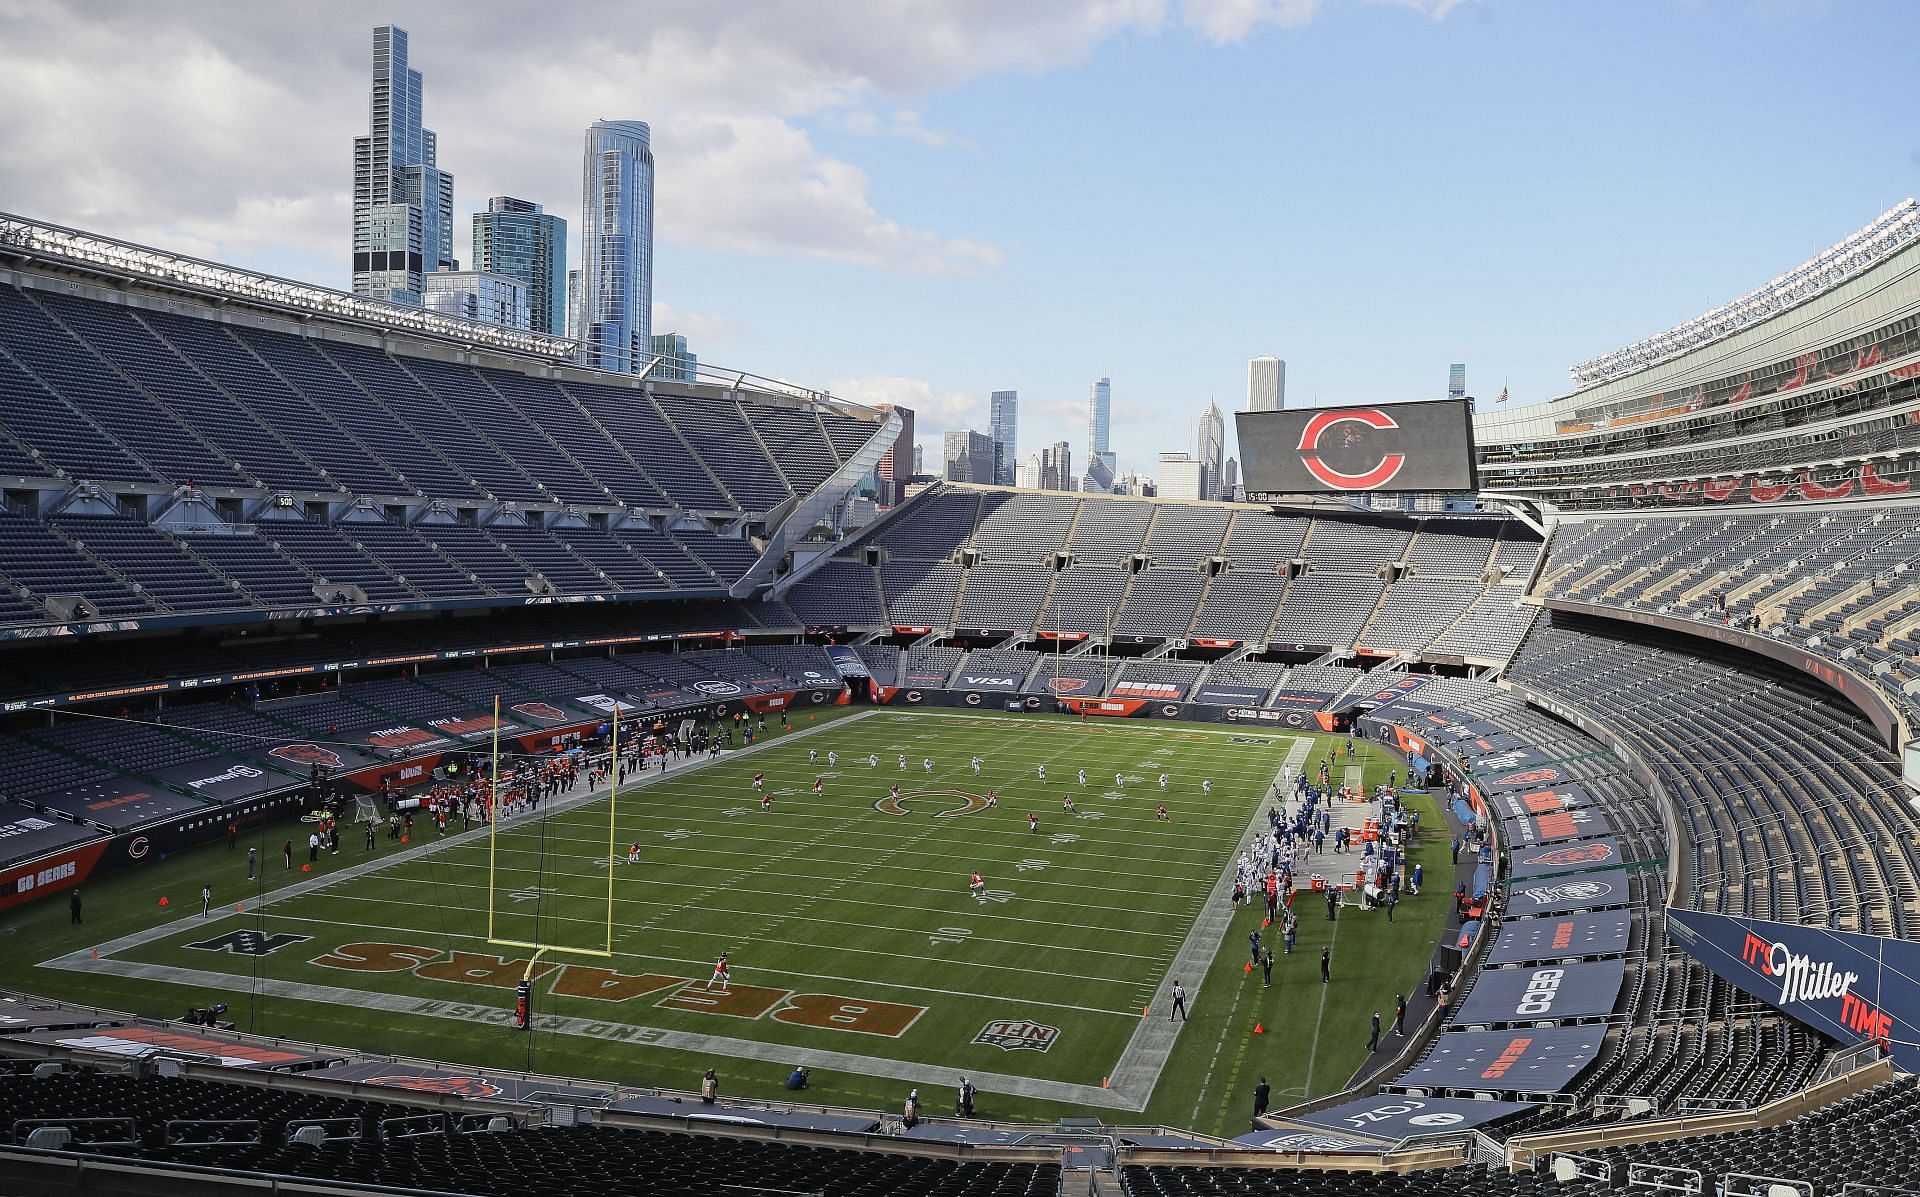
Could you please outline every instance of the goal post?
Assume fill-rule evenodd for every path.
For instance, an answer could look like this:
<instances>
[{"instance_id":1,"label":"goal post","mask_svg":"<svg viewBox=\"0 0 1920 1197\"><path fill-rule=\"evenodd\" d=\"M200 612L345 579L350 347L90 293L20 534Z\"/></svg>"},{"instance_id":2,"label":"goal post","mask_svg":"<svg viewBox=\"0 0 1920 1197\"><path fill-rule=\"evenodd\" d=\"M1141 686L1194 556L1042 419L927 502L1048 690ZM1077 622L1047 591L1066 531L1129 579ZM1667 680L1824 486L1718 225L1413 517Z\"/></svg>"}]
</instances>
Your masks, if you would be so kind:
<instances>
[{"instance_id":1,"label":"goal post","mask_svg":"<svg viewBox=\"0 0 1920 1197\"><path fill-rule=\"evenodd\" d=\"M607 811L607 854L603 944L597 947L543 942L536 925L535 939L517 938L503 933L502 914L498 900L500 893L502 823L506 821L500 775L500 698L496 696L494 702L488 819L487 943L492 946L523 949L534 953L529 962L529 978L535 961L542 955L554 953L609 960L613 955L614 897L618 826L620 719L618 699L614 703L609 765L610 794L605 798ZM548 849L543 843L539 850L543 866ZM535 901L545 900L547 894L537 894Z\"/></svg>"}]
</instances>

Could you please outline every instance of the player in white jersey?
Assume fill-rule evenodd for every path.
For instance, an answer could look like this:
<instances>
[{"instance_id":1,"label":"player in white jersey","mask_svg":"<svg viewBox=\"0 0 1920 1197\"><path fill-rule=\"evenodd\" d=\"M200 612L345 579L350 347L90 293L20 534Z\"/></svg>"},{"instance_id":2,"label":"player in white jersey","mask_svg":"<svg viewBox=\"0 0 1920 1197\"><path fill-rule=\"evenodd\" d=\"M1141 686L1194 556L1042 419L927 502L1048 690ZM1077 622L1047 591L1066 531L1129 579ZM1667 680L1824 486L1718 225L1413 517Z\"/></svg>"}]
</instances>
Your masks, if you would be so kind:
<instances>
[{"instance_id":1,"label":"player in white jersey","mask_svg":"<svg viewBox=\"0 0 1920 1197\"><path fill-rule=\"evenodd\" d=\"M817 763L819 758L817 749L809 749L809 763Z\"/></svg>"},{"instance_id":2,"label":"player in white jersey","mask_svg":"<svg viewBox=\"0 0 1920 1197\"><path fill-rule=\"evenodd\" d=\"M827 760L830 767L837 767L837 751L830 750L827 755Z\"/></svg>"},{"instance_id":3,"label":"player in white jersey","mask_svg":"<svg viewBox=\"0 0 1920 1197\"><path fill-rule=\"evenodd\" d=\"M1082 768L1077 771L1076 777L1079 785L1083 787L1087 786L1087 777L1085 769Z\"/></svg>"},{"instance_id":4,"label":"player in white jersey","mask_svg":"<svg viewBox=\"0 0 1920 1197\"><path fill-rule=\"evenodd\" d=\"M930 758L923 758L923 772L930 774L934 769L934 761Z\"/></svg>"},{"instance_id":5,"label":"player in white jersey","mask_svg":"<svg viewBox=\"0 0 1920 1197\"><path fill-rule=\"evenodd\" d=\"M1210 794L1212 790L1212 781L1209 779L1203 779L1202 786L1203 794Z\"/></svg>"},{"instance_id":6,"label":"player in white jersey","mask_svg":"<svg viewBox=\"0 0 1920 1197\"><path fill-rule=\"evenodd\" d=\"M1167 790L1169 782L1168 776L1164 773L1158 774L1158 788L1162 790Z\"/></svg>"},{"instance_id":7,"label":"player in white jersey","mask_svg":"<svg viewBox=\"0 0 1920 1197\"><path fill-rule=\"evenodd\" d=\"M973 775L980 776L982 769L982 759L977 755L971 758L970 764Z\"/></svg>"},{"instance_id":8,"label":"player in white jersey","mask_svg":"<svg viewBox=\"0 0 1920 1197\"><path fill-rule=\"evenodd\" d=\"M1116 772L1114 782L1116 788L1124 788L1124 779L1122 774Z\"/></svg>"},{"instance_id":9,"label":"player in white jersey","mask_svg":"<svg viewBox=\"0 0 1920 1197\"><path fill-rule=\"evenodd\" d=\"M898 769L904 771L908 768L907 758L904 753L898 755L897 759Z\"/></svg>"},{"instance_id":10,"label":"player in white jersey","mask_svg":"<svg viewBox=\"0 0 1920 1197\"><path fill-rule=\"evenodd\" d=\"M1047 778L1047 770L1045 764L1038 764L1036 769L1039 780L1044 782Z\"/></svg>"},{"instance_id":11,"label":"player in white jersey","mask_svg":"<svg viewBox=\"0 0 1920 1197\"><path fill-rule=\"evenodd\" d=\"M870 768L877 768L879 761L877 754L870 754L868 760Z\"/></svg>"}]
</instances>

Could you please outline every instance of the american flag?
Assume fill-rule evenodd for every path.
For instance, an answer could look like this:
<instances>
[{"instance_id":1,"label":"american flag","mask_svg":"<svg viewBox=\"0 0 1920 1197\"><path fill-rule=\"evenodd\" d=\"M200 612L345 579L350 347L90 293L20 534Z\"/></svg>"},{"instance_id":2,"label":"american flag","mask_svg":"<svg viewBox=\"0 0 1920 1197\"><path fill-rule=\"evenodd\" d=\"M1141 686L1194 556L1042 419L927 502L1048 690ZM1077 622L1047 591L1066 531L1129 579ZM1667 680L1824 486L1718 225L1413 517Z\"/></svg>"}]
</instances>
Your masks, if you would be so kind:
<instances>
[{"instance_id":1,"label":"american flag","mask_svg":"<svg viewBox=\"0 0 1920 1197\"><path fill-rule=\"evenodd\" d=\"M1496 401L1499 404L1504 404L1508 398L1508 390L1504 385Z\"/></svg>"}]
</instances>

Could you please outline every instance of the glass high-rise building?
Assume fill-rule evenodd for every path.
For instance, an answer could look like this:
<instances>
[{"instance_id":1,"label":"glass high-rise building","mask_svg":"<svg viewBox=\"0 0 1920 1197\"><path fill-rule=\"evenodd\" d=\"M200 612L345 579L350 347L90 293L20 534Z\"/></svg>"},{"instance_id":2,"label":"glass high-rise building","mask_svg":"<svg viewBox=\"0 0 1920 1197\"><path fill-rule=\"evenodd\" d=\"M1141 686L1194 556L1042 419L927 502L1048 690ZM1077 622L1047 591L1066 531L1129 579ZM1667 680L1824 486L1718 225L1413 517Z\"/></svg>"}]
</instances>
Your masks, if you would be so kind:
<instances>
[{"instance_id":1,"label":"glass high-rise building","mask_svg":"<svg viewBox=\"0 0 1920 1197\"><path fill-rule=\"evenodd\" d=\"M990 392L989 432L993 445L993 483L1003 486L1014 486L1017 460L1018 393L1014 390Z\"/></svg>"},{"instance_id":2,"label":"glass high-rise building","mask_svg":"<svg viewBox=\"0 0 1920 1197\"><path fill-rule=\"evenodd\" d=\"M1103 376L1093 382L1090 389L1088 437L1087 450L1090 458L1097 456L1106 457L1110 452L1111 379ZM1107 463L1110 468L1114 463L1109 459Z\"/></svg>"},{"instance_id":3,"label":"glass high-rise building","mask_svg":"<svg viewBox=\"0 0 1920 1197\"><path fill-rule=\"evenodd\" d=\"M1466 385L1465 380L1466 368L1464 363L1454 363L1449 366L1448 383L1448 398L1463 398L1466 393Z\"/></svg>"},{"instance_id":4,"label":"glass high-rise building","mask_svg":"<svg viewBox=\"0 0 1920 1197\"><path fill-rule=\"evenodd\" d=\"M1284 407L1286 362L1274 355L1251 358L1248 364L1248 411L1255 412L1279 411Z\"/></svg>"},{"instance_id":5,"label":"glass high-rise building","mask_svg":"<svg viewBox=\"0 0 1920 1197\"><path fill-rule=\"evenodd\" d=\"M420 307L426 272L459 268L452 255L453 176L437 168L437 135L422 126L422 76L409 66L407 31L391 25L375 28L369 134L354 138L353 292L367 297Z\"/></svg>"},{"instance_id":6,"label":"glass high-rise building","mask_svg":"<svg viewBox=\"0 0 1920 1197\"><path fill-rule=\"evenodd\" d=\"M654 378L691 382L697 380L698 356L689 350L687 339L682 335L674 333L652 335L649 346L651 357L659 359L647 376Z\"/></svg>"},{"instance_id":7,"label":"glass high-rise building","mask_svg":"<svg viewBox=\"0 0 1920 1197\"><path fill-rule=\"evenodd\" d=\"M585 366L631 374L651 358L651 303L654 160L650 150L650 129L644 122L600 120L586 130L583 160L582 246L571 328L580 341L579 359Z\"/></svg>"},{"instance_id":8,"label":"glass high-rise building","mask_svg":"<svg viewBox=\"0 0 1920 1197\"><path fill-rule=\"evenodd\" d=\"M1224 464L1226 427L1223 414L1211 400L1199 420L1197 431L1197 457L1204 468L1201 499L1215 499Z\"/></svg>"},{"instance_id":9,"label":"glass high-rise building","mask_svg":"<svg viewBox=\"0 0 1920 1197\"><path fill-rule=\"evenodd\" d=\"M511 197L490 197L486 212L474 214L472 225L472 268L519 281L525 290L531 331L556 336L566 336L567 225L563 218L544 213L542 205Z\"/></svg>"},{"instance_id":10,"label":"glass high-rise building","mask_svg":"<svg viewBox=\"0 0 1920 1197\"><path fill-rule=\"evenodd\" d=\"M527 330L530 319L525 285L519 279L477 270L431 272L424 277L423 307L454 317L512 329Z\"/></svg>"}]
</instances>

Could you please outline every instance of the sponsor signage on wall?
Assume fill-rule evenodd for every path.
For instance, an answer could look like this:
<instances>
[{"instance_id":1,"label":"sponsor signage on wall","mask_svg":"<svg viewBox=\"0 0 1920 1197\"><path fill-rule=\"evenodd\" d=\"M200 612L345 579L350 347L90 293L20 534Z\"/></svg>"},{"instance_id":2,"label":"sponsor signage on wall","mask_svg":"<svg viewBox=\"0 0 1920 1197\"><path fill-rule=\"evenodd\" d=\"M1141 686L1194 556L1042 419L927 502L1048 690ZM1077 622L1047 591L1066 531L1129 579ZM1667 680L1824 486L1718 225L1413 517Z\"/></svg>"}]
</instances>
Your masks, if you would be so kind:
<instances>
[{"instance_id":1,"label":"sponsor signage on wall","mask_svg":"<svg viewBox=\"0 0 1920 1197\"><path fill-rule=\"evenodd\" d=\"M1701 964L1736 987L1818 1031L1847 1044L1876 1043L1892 1055L1895 1065L1907 1071L1920 1070L1920 943L1805 926L1669 908L1666 925L1670 936Z\"/></svg>"},{"instance_id":2,"label":"sponsor signage on wall","mask_svg":"<svg viewBox=\"0 0 1920 1197\"><path fill-rule=\"evenodd\" d=\"M1482 969L1465 999L1452 1017L1456 1024L1505 1024L1576 1020L1603 1017L1612 1011L1624 979L1625 961L1618 957L1600 961Z\"/></svg>"}]
</instances>

